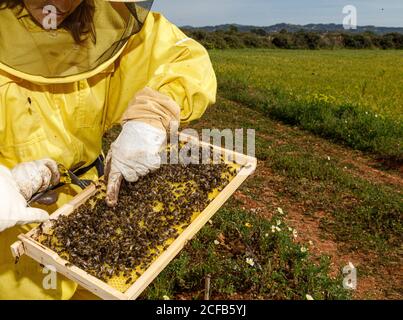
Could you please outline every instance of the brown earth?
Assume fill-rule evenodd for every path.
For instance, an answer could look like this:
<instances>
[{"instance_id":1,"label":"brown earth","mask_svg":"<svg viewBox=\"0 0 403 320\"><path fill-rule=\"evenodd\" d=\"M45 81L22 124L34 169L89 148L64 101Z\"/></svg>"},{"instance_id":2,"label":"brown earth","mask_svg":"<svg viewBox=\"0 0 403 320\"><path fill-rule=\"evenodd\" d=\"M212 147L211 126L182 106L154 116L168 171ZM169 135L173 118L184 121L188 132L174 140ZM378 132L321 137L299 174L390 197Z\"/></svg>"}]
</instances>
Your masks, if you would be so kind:
<instances>
[{"instance_id":1,"label":"brown earth","mask_svg":"<svg viewBox=\"0 0 403 320\"><path fill-rule=\"evenodd\" d=\"M372 252L348 251L345 243L336 241L332 235L324 232L320 225L321 219L325 217L331 219L330 212L318 211L308 216L304 214L309 203L301 203L291 202L286 198L278 197L279 182L283 178L272 173L269 168L259 165L255 175L265 179L265 186L261 189L263 201L256 201L241 191L237 191L234 196L242 205L246 209L271 218L275 207L282 207L287 213L286 220L290 226L298 231L297 241L306 244L312 243L307 246L314 257L325 254L331 257L332 275L336 275L342 268L350 262L357 267L366 266L376 264L378 257L376 253ZM403 288L403 274L402 263L393 268L389 267L381 267L374 275L359 277L357 288L353 295L355 299L397 299L402 297L395 292L396 286ZM372 168L374 162L362 156L354 157L347 151L337 152L338 146L330 152L329 148L324 148L318 144L318 150L322 149L332 157L341 158L359 169L353 173L363 178L376 182L394 185L400 189L403 185L402 176L384 172Z\"/></svg>"},{"instance_id":2,"label":"brown earth","mask_svg":"<svg viewBox=\"0 0 403 320\"><path fill-rule=\"evenodd\" d=\"M331 268L334 275L350 262L359 269L364 266L366 272L361 277L358 273L358 285L352 296L356 299L401 299L403 295L403 275L401 255L397 253L393 255L388 263L384 263L378 253L365 250L353 249L345 243L336 240L334 235L320 227L322 219L332 220L332 214L323 210L317 210L310 214L305 213L315 207L315 199L297 202L281 195L287 188L285 177L275 173L268 167L264 161L260 161L257 169L250 181L258 180L259 184L247 184L234 194L235 200L246 210L270 218L279 206L287 213L286 220L290 226L298 231L297 241L305 243L314 257L321 255L328 255L331 259ZM266 140L273 141L276 145L287 144L313 147L315 156L329 159L336 162L351 174L371 182L391 186L400 193L403 188L403 172L401 164L395 166L391 169L385 170L384 163L369 155L336 144L306 132L295 127L291 127L277 122L272 132L266 133L256 132L257 136ZM208 127L215 123L220 127L230 123L235 127L239 127L238 120L242 118L242 114L237 116L228 115L228 119L224 120L217 114L218 110L212 110L207 113L206 119L197 124L196 128ZM251 118L260 119L260 115L256 112L248 109ZM354 203L355 199L344 198L346 205Z\"/></svg>"}]
</instances>

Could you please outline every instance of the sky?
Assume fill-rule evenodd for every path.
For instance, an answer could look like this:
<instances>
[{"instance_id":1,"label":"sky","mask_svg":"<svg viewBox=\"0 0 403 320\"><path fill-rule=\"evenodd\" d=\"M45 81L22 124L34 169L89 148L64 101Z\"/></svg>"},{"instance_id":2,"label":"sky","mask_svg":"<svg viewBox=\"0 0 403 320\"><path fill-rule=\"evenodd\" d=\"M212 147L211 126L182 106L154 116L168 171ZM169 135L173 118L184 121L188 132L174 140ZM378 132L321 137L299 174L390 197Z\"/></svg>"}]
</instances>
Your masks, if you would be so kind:
<instances>
[{"instance_id":1,"label":"sky","mask_svg":"<svg viewBox=\"0 0 403 320\"><path fill-rule=\"evenodd\" d=\"M354 5L357 9L358 25L371 25L393 27L403 27L403 0L280 0L154 0L154 10L161 12L171 21L180 26L188 25L197 26L216 25L228 23L234 23L246 25L266 26L284 22L296 24L321 23L330 23L343 24L343 7L347 5Z\"/></svg>"}]
</instances>

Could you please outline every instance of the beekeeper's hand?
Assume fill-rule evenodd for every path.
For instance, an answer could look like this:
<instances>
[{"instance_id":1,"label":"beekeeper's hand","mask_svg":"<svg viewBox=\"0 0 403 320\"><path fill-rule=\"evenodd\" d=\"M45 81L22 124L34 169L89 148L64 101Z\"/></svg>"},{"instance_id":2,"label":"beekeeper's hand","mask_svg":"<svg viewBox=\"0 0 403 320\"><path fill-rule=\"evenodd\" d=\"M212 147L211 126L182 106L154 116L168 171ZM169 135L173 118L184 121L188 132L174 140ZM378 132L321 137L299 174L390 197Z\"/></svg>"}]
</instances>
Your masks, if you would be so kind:
<instances>
[{"instance_id":1,"label":"beekeeper's hand","mask_svg":"<svg viewBox=\"0 0 403 320\"><path fill-rule=\"evenodd\" d=\"M138 92L129 104L128 108L122 117L123 129L116 141L112 144L107 157L105 165L105 177L107 180L107 192L106 201L108 205L112 207L117 204L120 187L123 178L130 182L134 182L151 171L158 169L161 163L160 152L166 141L167 135L173 123L177 126L180 119L180 107L170 96L161 93L149 87L146 87Z\"/></svg>"},{"instance_id":2,"label":"beekeeper's hand","mask_svg":"<svg viewBox=\"0 0 403 320\"><path fill-rule=\"evenodd\" d=\"M49 216L46 212L40 209L32 208L27 208L27 202L24 197L20 192L16 182L13 178L11 171L5 167L1 166L0 167L0 232L16 225L21 225L36 222L42 222L47 220Z\"/></svg>"},{"instance_id":3,"label":"beekeeper's hand","mask_svg":"<svg viewBox=\"0 0 403 320\"><path fill-rule=\"evenodd\" d=\"M105 173L107 180L107 192L106 201L109 206L116 206L120 187L123 177L127 182L133 182L138 181L139 177L144 176L150 172L159 168L161 164L161 158L159 153L166 141L167 135L166 131L157 128L145 123L137 121L128 121L123 126L122 131L116 141L112 144L106 159Z\"/></svg>"},{"instance_id":4,"label":"beekeeper's hand","mask_svg":"<svg viewBox=\"0 0 403 320\"><path fill-rule=\"evenodd\" d=\"M36 193L43 192L51 186L55 186L59 183L60 179L60 175L57 163L50 159L43 159L43 160L21 163L14 167L11 171L13 177L21 193L24 197L28 202Z\"/></svg>"}]
</instances>

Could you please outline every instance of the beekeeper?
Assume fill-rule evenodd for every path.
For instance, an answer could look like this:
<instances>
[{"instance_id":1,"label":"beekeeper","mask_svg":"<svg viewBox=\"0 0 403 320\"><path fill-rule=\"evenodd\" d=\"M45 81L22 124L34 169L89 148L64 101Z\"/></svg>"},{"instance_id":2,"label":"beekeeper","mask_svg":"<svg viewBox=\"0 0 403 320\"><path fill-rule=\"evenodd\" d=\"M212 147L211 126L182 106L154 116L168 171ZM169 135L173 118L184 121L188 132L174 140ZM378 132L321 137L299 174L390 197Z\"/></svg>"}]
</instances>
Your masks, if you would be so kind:
<instances>
[{"instance_id":1,"label":"beekeeper","mask_svg":"<svg viewBox=\"0 0 403 320\"><path fill-rule=\"evenodd\" d=\"M189 38L160 14L149 12L153 1L53 0L7 0L0 3L0 299L70 299L75 293L78 285L57 274L57 283L50 289L43 284L46 273L39 264L24 255L16 265L9 249L20 233L24 233L33 227L32 223L47 220L49 213L72 198L78 191L75 186L66 185L58 189L58 202L43 209L28 206L29 200L36 194L58 184L59 180L58 164L80 173L82 178L94 180L98 174L103 134L115 124L122 124L122 131L111 147L107 158L109 171L107 190L107 203L112 206L118 201L118 194L122 177L128 181L134 181L160 166L159 151L166 139L171 121L186 123L201 116L209 104L215 102L216 80L208 54L200 44Z\"/></svg>"}]
</instances>

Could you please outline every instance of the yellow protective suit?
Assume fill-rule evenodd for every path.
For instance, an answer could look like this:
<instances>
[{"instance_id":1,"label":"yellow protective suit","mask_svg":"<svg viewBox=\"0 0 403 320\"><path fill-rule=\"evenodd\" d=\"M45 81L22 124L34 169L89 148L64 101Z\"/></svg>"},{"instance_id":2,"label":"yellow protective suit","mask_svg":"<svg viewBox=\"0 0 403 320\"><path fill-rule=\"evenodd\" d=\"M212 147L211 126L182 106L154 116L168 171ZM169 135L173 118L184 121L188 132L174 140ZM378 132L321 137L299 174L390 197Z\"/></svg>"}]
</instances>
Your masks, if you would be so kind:
<instances>
[{"instance_id":1,"label":"yellow protective suit","mask_svg":"<svg viewBox=\"0 0 403 320\"><path fill-rule=\"evenodd\" d=\"M91 164L101 152L103 134L114 124L118 123L135 94L144 88L149 87L172 98L181 108L181 122L187 122L199 118L210 103L215 102L216 80L207 51L195 41L186 37L180 30L158 13L150 13L141 31L137 34L132 36L115 62L94 76L70 83L53 83L43 84L13 76L8 72L0 69L0 163L10 168L21 162L30 161L49 157L69 168L80 163L84 166ZM13 227L0 234L0 299L70 299L76 290L76 284L58 275L58 282L56 290L45 290L42 285L45 275L40 266L28 257L24 257L15 265L10 252L10 245L17 240L17 235L28 230L33 226ZM76 193L75 187L65 186L57 204L62 205ZM16 25L8 26L9 34L15 34ZM93 170L86 177L95 178Z\"/></svg>"}]
</instances>

